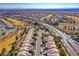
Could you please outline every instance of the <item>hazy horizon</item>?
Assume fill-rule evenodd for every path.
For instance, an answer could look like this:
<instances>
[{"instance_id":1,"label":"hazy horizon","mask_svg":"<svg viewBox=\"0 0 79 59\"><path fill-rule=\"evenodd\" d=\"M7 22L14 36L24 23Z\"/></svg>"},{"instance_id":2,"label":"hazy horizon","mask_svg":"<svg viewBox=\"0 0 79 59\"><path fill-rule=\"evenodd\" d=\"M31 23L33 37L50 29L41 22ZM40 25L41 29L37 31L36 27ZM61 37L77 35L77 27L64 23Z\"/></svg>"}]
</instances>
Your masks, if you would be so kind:
<instances>
[{"instance_id":1,"label":"hazy horizon","mask_svg":"<svg viewBox=\"0 0 79 59\"><path fill-rule=\"evenodd\" d=\"M75 9L79 8L79 4L77 3L0 3L0 9Z\"/></svg>"}]
</instances>

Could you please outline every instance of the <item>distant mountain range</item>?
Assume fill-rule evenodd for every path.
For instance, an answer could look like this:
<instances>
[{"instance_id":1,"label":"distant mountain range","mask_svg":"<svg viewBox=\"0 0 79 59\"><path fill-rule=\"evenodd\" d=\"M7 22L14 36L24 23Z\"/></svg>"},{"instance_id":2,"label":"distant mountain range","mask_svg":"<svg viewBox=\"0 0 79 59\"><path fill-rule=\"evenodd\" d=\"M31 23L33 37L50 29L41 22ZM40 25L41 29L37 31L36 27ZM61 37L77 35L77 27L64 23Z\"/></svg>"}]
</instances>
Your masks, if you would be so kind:
<instances>
[{"instance_id":1,"label":"distant mountain range","mask_svg":"<svg viewBox=\"0 0 79 59\"><path fill-rule=\"evenodd\" d=\"M59 8L55 9L42 9L36 8L38 9L34 8L27 9L19 8L0 8L0 10L72 10L79 11L79 8L63 8L63 9L61 8L57 9Z\"/></svg>"}]
</instances>

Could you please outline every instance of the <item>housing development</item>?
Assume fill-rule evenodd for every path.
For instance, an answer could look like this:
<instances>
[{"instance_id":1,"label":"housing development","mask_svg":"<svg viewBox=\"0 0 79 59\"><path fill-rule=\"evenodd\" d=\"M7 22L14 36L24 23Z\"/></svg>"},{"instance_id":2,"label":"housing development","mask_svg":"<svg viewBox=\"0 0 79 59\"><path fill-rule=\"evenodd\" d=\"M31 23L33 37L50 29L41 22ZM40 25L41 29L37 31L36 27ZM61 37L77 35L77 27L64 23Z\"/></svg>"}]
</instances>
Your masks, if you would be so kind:
<instances>
[{"instance_id":1,"label":"housing development","mask_svg":"<svg viewBox=\"0 0 79 59\"><path fill-rule=\"evenodd\" d=\"M56 8L56 10L52 9L26 9L16 10L12 9L14 10L0 10L0 56L78 56L79 54L79 11L77 10L69 10L61 9L57 10Z\"/></svg>"}]
</instances>

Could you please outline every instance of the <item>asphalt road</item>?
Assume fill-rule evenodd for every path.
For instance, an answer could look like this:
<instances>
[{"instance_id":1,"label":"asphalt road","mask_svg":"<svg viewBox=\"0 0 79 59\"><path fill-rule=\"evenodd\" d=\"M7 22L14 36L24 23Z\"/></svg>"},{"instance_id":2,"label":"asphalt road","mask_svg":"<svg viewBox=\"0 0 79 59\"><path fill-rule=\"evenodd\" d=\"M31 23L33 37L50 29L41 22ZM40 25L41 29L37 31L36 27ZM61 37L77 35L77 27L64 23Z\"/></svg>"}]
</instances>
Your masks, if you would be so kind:
<instances>
[{"instance_id":1,"label":"asphalt road","mask_svg":"<svg viewBox=\"0 0 79 59\"><path fill-rule=\"evenodd\" d=\"M41 50L41 46L40 48L41 44L42 40L41 41L43 31L40 29L39 30L37 33L38 34L36 44L36 55L38 56L42 56L42 54L40 54Z\"/></svg>"},{"instance_id":2,"label":"asphalt road","mask_svg":"<svg viewBox=\"0 0 79 59\"><path fill-rule=\"evenodd\" d=\"M0 20L4 22L7 26L11 27L15 27L13 25L6 20L1 18Z\"/></svg>"},{"instance_id":3,"label":"asphalt road","mask_svg":"<svg viewBox=\"0 0 79 59\"><path fill-rule=\"evenodd\" d=\"M77 54L72 47L68 44L67 40L71 39L72 38L63 32L57 29L50 25L44 23L42 24L50 30L50 31L54 31L56 33L60 34L61 38L62 36L62 40L63 42L65 47L69 53L73 56L77 56Z\"/></svg>"}]
</instances>

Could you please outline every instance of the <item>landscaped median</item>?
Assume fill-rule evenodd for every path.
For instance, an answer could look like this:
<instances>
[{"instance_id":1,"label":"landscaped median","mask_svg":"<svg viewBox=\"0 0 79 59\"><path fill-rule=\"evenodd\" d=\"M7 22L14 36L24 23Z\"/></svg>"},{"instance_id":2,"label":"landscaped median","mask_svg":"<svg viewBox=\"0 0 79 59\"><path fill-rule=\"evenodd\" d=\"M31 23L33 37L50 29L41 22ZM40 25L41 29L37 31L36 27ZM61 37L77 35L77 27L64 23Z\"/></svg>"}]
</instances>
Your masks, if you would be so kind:
<instances>
[{"instance_id":1,"label":"landscaped median","mask_svg":"<svg viewBox=\"0 0 79 59\"><path fill-rule=\"evenodd\" d=\"M63 48L63 44L61 40L61 37L57 36L56 36L54 40L57 47L59 51L61 56L67 56L68 54L64 47Z\"/></svg>"}]
</instances>

